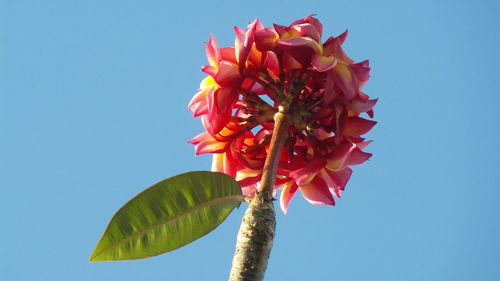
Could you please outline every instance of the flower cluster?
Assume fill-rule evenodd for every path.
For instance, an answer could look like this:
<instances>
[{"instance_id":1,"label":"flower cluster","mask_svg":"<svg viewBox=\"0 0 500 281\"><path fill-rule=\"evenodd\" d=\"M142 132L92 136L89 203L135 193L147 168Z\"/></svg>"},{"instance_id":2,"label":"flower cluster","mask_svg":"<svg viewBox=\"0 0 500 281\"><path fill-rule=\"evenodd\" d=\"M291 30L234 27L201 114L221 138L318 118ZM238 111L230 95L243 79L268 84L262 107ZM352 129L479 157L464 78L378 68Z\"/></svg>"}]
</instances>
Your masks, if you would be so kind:
<instances>
[{"instance_id":1,"label":"flower cluster","mask_svg":"<svg viewBox=\"0 0 500 281\"><path fill-rule=\"evenodd\" d=\"M253 196L257 191L274 126L273 116L281 107L290 121L288 136L280 156L275 187L282 187L280 204L285 214L290 200L298 188L308 201L314 204L334 205L333 195L340 198L343 190L352 173L350 166L360 164L370 158L372 154L361 151L370 143L360 136L369 131L377 122L360 117L364 112L373 119L373 107L378 99L371 99L360 90L368 80L370 70L368 61L356 63L346 55L342 48L348 32L335 37L330 37L322 43L322 23L312 15L286 26L276 25L272 28L264 28L258 20L251 22L245 30L235 26L236 37L235 46L219 48L213 35L205 47L209 64L202 67L202 71L209 75L200 83L200 89L187 106L196 118L200 115L205 131L188 142L195 145L196 154L214 153L212 170L222 172L236 178L245 196Z\"/></svg>"}]
</instances>

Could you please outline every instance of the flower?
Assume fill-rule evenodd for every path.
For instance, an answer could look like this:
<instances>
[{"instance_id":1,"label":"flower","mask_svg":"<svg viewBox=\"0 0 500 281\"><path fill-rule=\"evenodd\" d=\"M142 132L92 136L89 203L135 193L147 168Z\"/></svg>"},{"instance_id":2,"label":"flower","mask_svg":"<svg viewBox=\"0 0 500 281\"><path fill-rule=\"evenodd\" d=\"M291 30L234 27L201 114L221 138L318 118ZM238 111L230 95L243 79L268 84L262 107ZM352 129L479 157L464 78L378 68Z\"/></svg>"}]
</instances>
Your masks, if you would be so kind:
<instances>
[{"instance_id":1,"label":"flower","mask_svg":"<svg viewBox=\"0 0 500 281\"><path fill-rule=\"evenodd\" d=\"M370 142L361 137L377 123L361 116L365 114L373 119L373 108L377 102L361 91L368 80L370 68L368 61L356 63L343 51L342 46L347 36L347 31L336 37L329 37L322 43L322 24L313 14L288 26L276 25L267 29L257 20L249 23L246 29L235 27L236 37L234 47L219 48L213 35L206 44L206 52L209 64L201 68L208 76L201 82L199 90L191 100L188 107L195 117L200 117L206 131L189 141L195 148L196 154L213 153L212 170L225 173L233 177L241 184L244 195L252 197L259 189L259 184L274 126L274 115L280 106L284 108L291 125L288 129L289 135L279 159L275 188L282 187L280 202L282 210L286 213L290 200L298 189L311 204L335 205L334 196L340 198L352 173L350 166L361 164L370 158L371 154L363 151Z\"/></svg>"}]
</instances>

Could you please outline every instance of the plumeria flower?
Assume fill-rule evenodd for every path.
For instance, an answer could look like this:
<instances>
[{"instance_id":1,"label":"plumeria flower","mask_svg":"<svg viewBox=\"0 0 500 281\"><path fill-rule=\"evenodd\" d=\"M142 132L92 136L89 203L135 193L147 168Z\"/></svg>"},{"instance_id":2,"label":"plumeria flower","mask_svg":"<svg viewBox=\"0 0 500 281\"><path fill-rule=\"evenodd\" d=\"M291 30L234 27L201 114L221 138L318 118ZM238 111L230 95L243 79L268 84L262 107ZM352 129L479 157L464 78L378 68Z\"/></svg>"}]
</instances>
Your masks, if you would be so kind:
<instances>
[{"instance_id":1,"label":"plumeria flower","mask_svg":"<svg viewBox=\"0 0 500 281\"><path fill-rule=\"evenodd\" d=\"M219 48L214 35L206 44L208 64L201 68L208 76L201 82L199 90L192 99L188 107L195 117L201 117L205 131L188 142L194 144L196 154L213 153L212 170L225 173L233 177L240 183L244 195L252 197L261 189L259 185L274 126L274 114L282 107L290 121L287 140L280 156L275 184L275 188L282 187L280 202L282 210L286 213L290 201L298 189L311 204L335 205L334 196L340 198L352 173L351 166L361 164L370 158L371 154L363 151L369 143L363 137L377 122L365 118L373 118L373 108L377 102L361 91L368 80L370 68L368 61L356 63L343 51L342 47L348 32L322 41L323 26L312 14L287 26L276 25L267 29L257 20L249 23L246 29L235 27L236 37L234 47Z\"/></svg>"}]
</instances>

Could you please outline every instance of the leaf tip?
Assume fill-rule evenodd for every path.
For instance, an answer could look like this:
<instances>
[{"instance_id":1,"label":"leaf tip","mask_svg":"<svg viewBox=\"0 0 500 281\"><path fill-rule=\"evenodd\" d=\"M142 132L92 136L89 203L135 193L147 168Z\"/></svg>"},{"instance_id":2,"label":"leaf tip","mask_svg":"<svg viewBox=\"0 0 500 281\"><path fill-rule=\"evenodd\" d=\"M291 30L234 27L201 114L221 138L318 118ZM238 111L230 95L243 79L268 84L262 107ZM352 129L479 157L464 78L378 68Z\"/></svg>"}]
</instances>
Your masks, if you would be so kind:
<instances>
[{"instance_id":1,"label":"leaf tip","mask_svg":"<svg viewBox=\"0 0 500 281\"><path fill-rule=\"evenodd\" d=\"M89 262L92 263L99 261L103 261L103 260L99 258L100 254L101 253L96 252L97 248L91 253L91 254L89 258L88 259Z\"/></svg>"},{"instance_id":2,"label":"leaf tip","mask_svg":"<svg viewBox=\"0 0 500 281\"><path fill-rule=\"evenodd\" d=\"M95 252L94 251L88 259L88 261L89 263L93 263L97 261L95 256Z\"/></svg>"}]
</instances>

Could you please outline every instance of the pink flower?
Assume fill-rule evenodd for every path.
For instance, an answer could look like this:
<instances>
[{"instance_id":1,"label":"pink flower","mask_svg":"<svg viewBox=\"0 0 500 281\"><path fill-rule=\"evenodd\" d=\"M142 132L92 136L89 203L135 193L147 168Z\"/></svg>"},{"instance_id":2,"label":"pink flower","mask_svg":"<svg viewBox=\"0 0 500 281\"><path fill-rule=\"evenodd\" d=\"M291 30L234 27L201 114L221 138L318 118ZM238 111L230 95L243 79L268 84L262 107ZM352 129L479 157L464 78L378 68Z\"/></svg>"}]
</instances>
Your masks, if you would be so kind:
<instances>
[{"instance_id":1,"label":"pink flower","mask_svg":"<svg viewBox=\"0 0 500 281\"><path fill-rule=\"evenodd\" d=\"M286 26L276 25L267 29L257 20L252 21L245 30L235 26L236 38L234 47L219 48L214 37L210 37L206 47L208 62L202 69L208 76L201 82L199 91L192 99L188 107L195 117L201 117L205 132L192 139L197 154L214 153L212 170L223 172L237 179L245 195L252 196L257 192L274 125L273 117L279 106L286 108L286 113L291 122L288 139L280 157L275 188L282 187L280 203L282 210L286 213L290 200L298 189L311 204L335 205L334 196L339 198L353 172L350 166L361 164L370 158L371 154L363 151L370 142L361 137L377 123L361 115L371 118L377 99L371 99L361 91L368 80L370 68L368 61L356 63L343 52L342 46L347 36L347 32L322 40L323 25L312 15Z\"/></svg>"}]
</instances>

